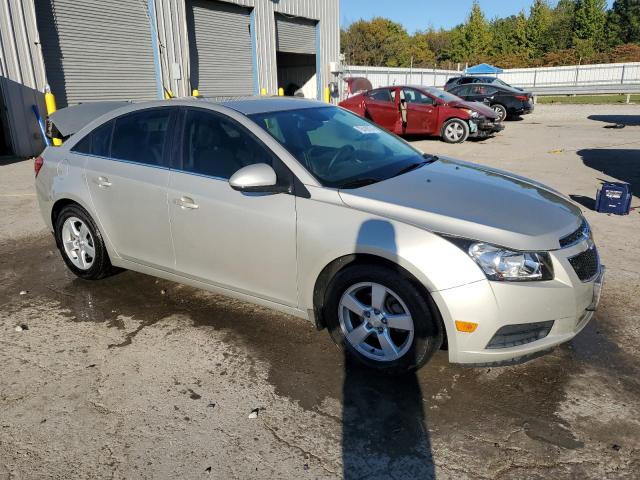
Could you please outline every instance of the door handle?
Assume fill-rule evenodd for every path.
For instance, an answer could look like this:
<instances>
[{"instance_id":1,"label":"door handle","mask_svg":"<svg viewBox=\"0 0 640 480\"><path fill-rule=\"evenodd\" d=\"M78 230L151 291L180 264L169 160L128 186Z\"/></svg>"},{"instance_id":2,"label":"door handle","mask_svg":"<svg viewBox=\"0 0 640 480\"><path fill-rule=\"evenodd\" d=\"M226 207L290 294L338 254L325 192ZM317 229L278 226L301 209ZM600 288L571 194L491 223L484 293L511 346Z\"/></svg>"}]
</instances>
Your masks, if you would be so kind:
<instances>
[{"instance_id":1,"label":"door handle","mask_svg":"<svg viewBox=\"0 0 640 480\"><path fill-rule=\"evenodd\" d=\"M112 183L107 179L109 178L102 176L100 176L95 179L95 183L99 186L97 187L106 188L112 186Z\"/></svg>"},{"instance_id":2,"label":"door handle","mask_svg":"<svg viewBox=\"0 0 640 480\"><path fill-rule=\"evenodd\" d=\"M174 199L174 203L183 209L198 209L199 205L195 203L193 199L189 197L185 196L182 196L182 197Z\"/></svg>"}]
</instances>

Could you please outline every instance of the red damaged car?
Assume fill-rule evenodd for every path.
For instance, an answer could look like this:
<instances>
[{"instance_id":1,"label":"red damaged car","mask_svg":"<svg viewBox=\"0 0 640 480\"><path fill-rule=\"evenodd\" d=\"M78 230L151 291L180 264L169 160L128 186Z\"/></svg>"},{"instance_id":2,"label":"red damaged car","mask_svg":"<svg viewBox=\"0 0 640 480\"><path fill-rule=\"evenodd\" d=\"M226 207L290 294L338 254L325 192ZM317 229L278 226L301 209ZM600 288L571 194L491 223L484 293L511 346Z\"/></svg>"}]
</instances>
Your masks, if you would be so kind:
<instances>
[{"instance_id":1,"label":"red damaged car","mask_svg":"<svg viewBox=\"0 0 640 480\"><path fill-rule=\"evenodd\" d=\"M432 87L408 86L394 86L374 89L351 97L341 102L340 106L371 120L377 124L398 135L410 135L414 134L439 136L447 143L462 143L469 137L484 138L502 130L504 126L498 121L496 113L488 106L482 103L465 101L454 95Z\"/></svg>"}]
</instances>

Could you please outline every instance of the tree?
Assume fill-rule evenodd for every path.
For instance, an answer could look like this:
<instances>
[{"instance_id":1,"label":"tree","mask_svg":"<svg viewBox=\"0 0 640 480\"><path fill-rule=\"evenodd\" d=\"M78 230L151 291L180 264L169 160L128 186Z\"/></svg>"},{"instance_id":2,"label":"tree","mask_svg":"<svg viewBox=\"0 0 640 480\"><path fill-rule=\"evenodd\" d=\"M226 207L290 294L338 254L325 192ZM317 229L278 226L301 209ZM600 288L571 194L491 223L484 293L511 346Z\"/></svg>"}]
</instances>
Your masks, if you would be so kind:
<instances>
[{"instance_id":1,"label":"tree","mask_svg":"<svg viewBox=\"0 0 640 480\"><path fill-rule=\"evenodd\" d=\"M460 56L462 61L466 61L474 63L481 62L487 60L489 55L492 44L492 32L484 14L479 5L478 0L474 0L470 14L466 22L459 31L455 38L456 46L454 47L456 54Z\"/></svg>"},{"instance_id":2,"label":"tree","mask_svg":"<svg viewBox=\"0 0 640 480\"><path fill-rule=\"evenodd\" d=\"M341 39L343 50L350 64L357 65L386 66L392 67L409 66L410 56L409 51L409 36L404 28L400 24L384 18L376 17L370 21L360 20L350 25L348 29L342 32Z\"/></svg>"},{"instance_id":3,"label":"tree","mask_svg":"<svg viewBox=\"0 0 640 480\"><path fill-rule=\"evenodd\" d=\"M428 38L427 33L423 32L416 32L410 39L408 50L408 55L414 67L428 67L433 66L436 60L435 53L431 50Z\"/></svg>"},{"instance_id":4,"label":"tree","mask_svg":"<svg viewBox=\"0 0 640 480\"><path fill-rule=\"evenodd\" d=\"M631 43L640 43L640 2L636 0L615 0L612 8L609 12L607 19L607 28L609 45L617 45Z\"/></svg>"},{"instance_id":5,"label":"tree","mask_svg":"<svg viewBox=\"0 0 640 480\"><path fill-rule=\"evenodd\" d=\"M604 29L607 17L606 10L607 5L605 0L577 0L575 11L575 17L574 32L576 48L588 41L592 44L594 48L599 49L604 46L601 42L604 40Z\"/></svg>"},{"instance_id":6,"label":"tree","mask_svg":"<svg viewBox=\"0 0 640 480\"><path fill-rule=\"evenodd\" d=\"M496 19L491 24L493 40L492 45L491 56L494 62L505 68L528 66L532 55L531 45L528 39L527 32L527 18L524 12L520 12L517 16L512 16L502 19Z\"/></svg>"},{"instance_id":7,"label":"tree","mask_svg":"<svg viewBox=\"0 0 640 480\"><path fill-rule=\"evenodd\" d=\"M556 51L567 50L573 46L574 34L573 36L574 26L574 17L576 6L575 0L560 0L553 11L551 22L548 28L547 39L547 48L549 52Z\"/></svg>"},{"instance_id":8,"label":"tree","mask_svg":"<svg viewBox=\"0 0 640 480\"><path fill-rule=\"evenodd\" d=\"M534 4L532 5L526 27L526 34L528 42L532 51L533 56L540 57L549 50L550 41L549 40L549 30L553 20L553 13L546 0L535 0Z\"/></svg>"}]
</instances>

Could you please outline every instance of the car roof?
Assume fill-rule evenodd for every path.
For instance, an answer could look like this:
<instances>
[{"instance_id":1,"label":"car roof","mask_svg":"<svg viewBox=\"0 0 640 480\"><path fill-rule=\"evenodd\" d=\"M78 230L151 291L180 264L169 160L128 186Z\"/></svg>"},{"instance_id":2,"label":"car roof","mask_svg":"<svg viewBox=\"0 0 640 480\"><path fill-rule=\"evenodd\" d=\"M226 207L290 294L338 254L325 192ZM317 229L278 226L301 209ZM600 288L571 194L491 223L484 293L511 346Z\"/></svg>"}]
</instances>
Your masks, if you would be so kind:
<instances>
[{"instance_id":1,"label":"car roof","mask_svg":"<svg viewBox=\"0 0 640 480\"><path fill-rule=\"evenodd\" d=\"M58 130L63 137L71 136L86 125L108 113L130 113L138 110L169 105L184 106L202 106L203 102L206 102L226 107L245 115L310 108L327 107L331 106L330 104L298 97L275 97L249 96L230 98L231 97L203 98L187 97L181 98L140 102L120 101L89 102L63 108L52 114L49 120Z\"/></svg>"},{"instance_id":2,"label":"car roof","mask_svg":"<svg viewBox=\"0 0 640 480\"><path fill-rule=\"evenodd\" d=\"M328 107L332 105L315 100L307 99L299 97L270 97L250 96L252 97L226 98L214 99L203 98L202 100L215 103L232 109L245 115L303 109L309 108Z\"/></svg>"}]
</instances>

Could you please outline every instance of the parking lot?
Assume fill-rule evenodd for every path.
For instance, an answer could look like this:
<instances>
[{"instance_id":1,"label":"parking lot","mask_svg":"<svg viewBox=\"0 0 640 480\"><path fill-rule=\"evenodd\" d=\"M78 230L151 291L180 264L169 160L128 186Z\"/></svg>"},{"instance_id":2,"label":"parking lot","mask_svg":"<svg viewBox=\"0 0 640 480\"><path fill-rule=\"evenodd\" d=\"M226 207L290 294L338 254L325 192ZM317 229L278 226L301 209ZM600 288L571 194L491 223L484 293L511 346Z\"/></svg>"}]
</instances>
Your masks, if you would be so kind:
<instances>
[{"instance_id":1,"label":"parking lot","mask_svg":"<svg viewBox=\"0 0 640 480\"><path fill-rule=\"evenodd\" d=\"M450 365L443 350L417 374L399 378L380 377L345 360L326 333L301 320L188 287L128 271L95 283L79 280L66 269L36 207L32 161L0 162L0 479L43 478L338 478L637 478L640 471L640 155L640 105L539 105L535 113L507 124L506 129L494 138L451 146L436 139L410 139L420 149L508 170L543 182L579 201L591 225L607 274L600 308L594 320L573 340L546 356L515 367L473 368ZM593 211L597 185L608 178L632 183L634 194L630 216L605 215Z\"/></svg>"}]
</instances>

